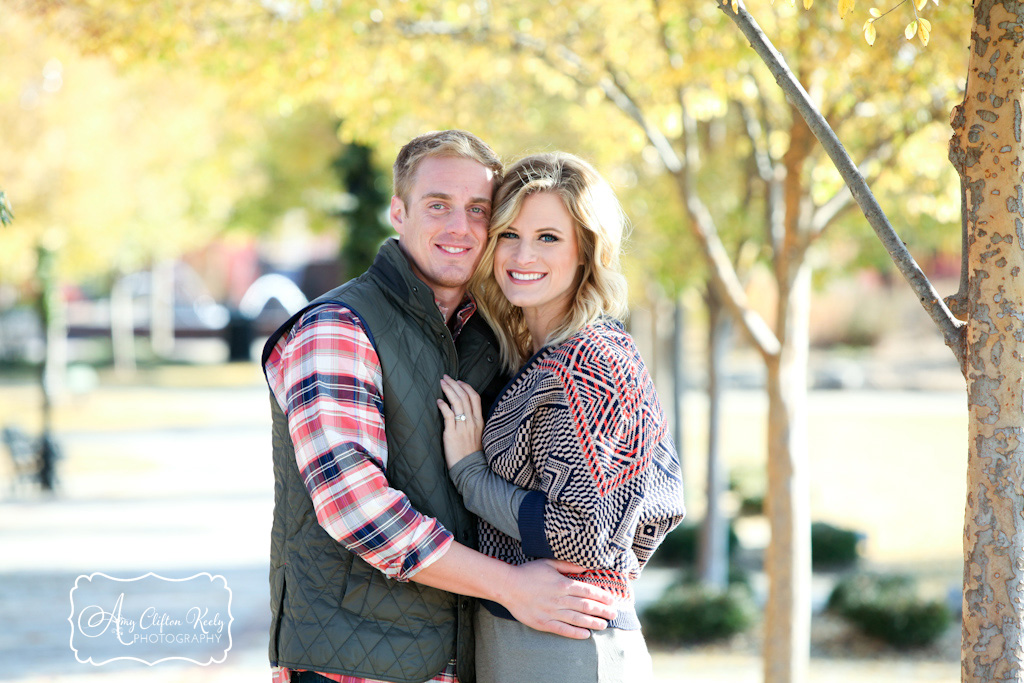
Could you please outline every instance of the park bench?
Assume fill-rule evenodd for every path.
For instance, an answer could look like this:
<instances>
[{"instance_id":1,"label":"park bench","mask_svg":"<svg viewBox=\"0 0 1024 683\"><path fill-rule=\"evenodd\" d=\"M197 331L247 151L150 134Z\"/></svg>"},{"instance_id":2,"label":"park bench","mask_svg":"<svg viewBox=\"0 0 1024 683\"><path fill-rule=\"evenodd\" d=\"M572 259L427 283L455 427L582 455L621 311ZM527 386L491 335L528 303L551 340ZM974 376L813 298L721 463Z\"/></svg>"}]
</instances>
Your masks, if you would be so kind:
<instances>
[{"instance_id":1,"label":"park bench","mask_svg":"<svg viewBox=\"0 0 1024 683\"><path fill-rule=\"evenodd\" d=\"M26 482L36 482L39 470L39 462L37 458L36 448L29 436L18 427L9 425L4 427L0 435L9 456L11 471L10 488L11 494L15 493L21 483Z\"/></svg>"},{"instance_id":2,"label":"park bench","mask_svg":"<svg viewBox=\"0 0 1024 683\"><path fill-rule=\"evenodd\" d=\"M23 483L38 485L45 489L53 488L56 461L60 455L59 447L53 437L45 436L39 439L33 439L21 429L12 425L6 425L0 433L0 437L9 456L11 473L10 484L10 491L13 495Z\"/></svg>"}]
</instances>

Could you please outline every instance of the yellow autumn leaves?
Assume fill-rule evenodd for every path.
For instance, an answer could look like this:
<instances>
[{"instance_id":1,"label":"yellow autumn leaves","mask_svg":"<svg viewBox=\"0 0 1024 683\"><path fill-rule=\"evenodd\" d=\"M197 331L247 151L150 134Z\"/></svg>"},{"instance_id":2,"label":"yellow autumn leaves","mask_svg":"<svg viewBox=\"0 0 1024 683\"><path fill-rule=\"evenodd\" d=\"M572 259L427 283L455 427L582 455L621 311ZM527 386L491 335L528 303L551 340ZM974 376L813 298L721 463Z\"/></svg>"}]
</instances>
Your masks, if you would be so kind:
<instances>
[{"instance_id":1,"label":"yellow autumn leaves","mask_svg":"<svg viewBox=\"0 0 1024 683\"><path fill-rule=\"evenodd\" d=\"M929 21L917 14L925 7L929 0L913 0L914 18L904 29L904 34L907 40L912 40L915 36L919 38L923 46L927 46L930 38L931 30L931 25ZM909 1L903 0L895 6L883 13L879 9L872 7L869 11L871 18L866 21L863 27L864 36L867 43L873 45L877 36L875 21ZM838 0L838 8L842 18L854 9L855 0ZM937 6L939 0L931 0ZM804 0L806 7L809 0Z\"/></svg>"},{"instance_id":2,"label":"yellow autumn leaves","mask_svg":"<svg viewBox=\"0 0 1024 683\"><path fill-rule=\"evenodd\" d=\"M929 40L931 29L930 22L923 18L918 18L906 26L904 33L907 40L912 40L917 35L920 39L923 45L927 45Z\"/></svg>"},{"instance_id":3,"label":"yellow autumn leaves","mask_svg":"<svg viewBox=\"0 0 1024 683\"><path fill-rule=\"evenodd\" d=\"M931 25L929 21L918 14L930 0L913 0L914 11L914 19L904 28L904 34L907 40L912 40L916 35L924 46L928 45L931 32ZM883 13L876 8L870 8L869 13L872 17L866 21L863 27L864 36L867 43L873 45L877 36L875 21L912 0L898 0L896 5ZM838 0L838 11L842 19L855 8L856 0ZM813 5L814 0L802 0L804 9L810 9ZM739 0L731 0L732 11L738 13ZM938 0L931 0L933 4L938 5ZM797 0L791 0L791 4L795 5Z\"/></svg>"}]
</instances>

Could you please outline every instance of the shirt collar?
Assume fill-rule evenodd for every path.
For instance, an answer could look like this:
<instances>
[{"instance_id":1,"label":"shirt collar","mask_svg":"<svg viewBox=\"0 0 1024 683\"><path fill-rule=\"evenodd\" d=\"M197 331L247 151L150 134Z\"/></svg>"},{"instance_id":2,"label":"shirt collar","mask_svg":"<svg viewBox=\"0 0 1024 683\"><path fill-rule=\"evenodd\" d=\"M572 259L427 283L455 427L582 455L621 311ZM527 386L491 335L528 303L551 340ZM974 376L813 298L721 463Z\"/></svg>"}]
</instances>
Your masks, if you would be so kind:
<instances>
[{"instance_id":1,"label":"shirt collar","mask_svg":"<svg viewBox=\"0 0 1024 683\"><path fill-rule=\"evenodd\" d=\"M478 309L473 298L467 294L449 320L448 324L453 339L457 338L466 323Z\"/></svg>"}]
</instances>

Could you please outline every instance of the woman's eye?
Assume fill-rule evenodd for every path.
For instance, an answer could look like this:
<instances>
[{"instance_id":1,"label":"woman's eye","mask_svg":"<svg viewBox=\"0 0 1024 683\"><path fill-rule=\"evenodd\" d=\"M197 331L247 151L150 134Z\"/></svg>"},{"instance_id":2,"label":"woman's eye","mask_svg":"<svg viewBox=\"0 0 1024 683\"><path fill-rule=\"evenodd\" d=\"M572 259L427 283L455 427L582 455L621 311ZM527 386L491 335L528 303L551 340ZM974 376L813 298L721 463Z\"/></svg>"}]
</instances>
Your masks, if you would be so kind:
<instances>
[{"instance_id":1,"label":"woman's eye","mask_svg":"<svg viewBox=\"0 0 1024 683\"><path fill-rule=\"evenodd\" d=\"M540 236L540 241L551 243L559 241L558 237L552 234L545 234Z\"/></svg>"},{"instance_id":2,"label":"woman's eye","mask_svg":"<svg viewBox=\"0 0 1024 683\"><path fill-rule=\"evenodd\" d=\"M516 233L509 231L505 231L498 234L498 239L513 239L517 238Z\"/></svg>"}]
</instances>

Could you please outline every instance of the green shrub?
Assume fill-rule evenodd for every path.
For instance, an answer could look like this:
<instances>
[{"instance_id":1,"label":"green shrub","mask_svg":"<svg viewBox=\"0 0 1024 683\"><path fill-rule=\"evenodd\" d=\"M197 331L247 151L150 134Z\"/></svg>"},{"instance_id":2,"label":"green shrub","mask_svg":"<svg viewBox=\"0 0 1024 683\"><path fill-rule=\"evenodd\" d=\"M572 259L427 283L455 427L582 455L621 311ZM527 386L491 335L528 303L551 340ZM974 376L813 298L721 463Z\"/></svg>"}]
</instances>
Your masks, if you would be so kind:
<instances>
[{"instance_id":1,"label":"green shrub","mask_svg":"<svg viewBox=\"0 0 1024 683\"><path fill-rule=\"evenodd\" d=\"M756 516L764 514L764 507L766 484L766 476L763 468L740 468L731 469L729 480L729 490L733 492L740 501L738 514L742 516Z\"/></svg>"},{"instance_id":2,"label":"green shrub","mask_svg":"<svg viewBox=\"0 0 1024 683\"><path fill-rule=\"evenodd\" d=\"M680 524L666 536L652 557L650 562L662 566L682 566L695 564L697 560L700 541L700 526L692 524L684 525ZM739 541L731 524L728 530L728 554L731 559L739 547Z\"/></svg>"},{"instance_id":3,"label":"green shrub","mask_svg":"<svg viewBox=\"0 0 1024 683\"><path fill-rule=\"evenodd\" d=\"M846 617L855 624L863 633L880 639L895 646L912 648L927 646L939 638L948 627L952 619L951 612L946 605L938 601L930 601L924 602L913 598L896 603L885 605L861 605Z\"/></svg>"},{"instance_id":4,"label":"green shrub","mask_svg":"<svg viewBox=\"0 0 1024 683\"><path fill-rule=\"evenodd\" d=\"M750 494L742 497L740 503L738 514L742 516L759 516L764 514L765 510L765 495Z\"/></svg>"},{"instance_id":5,"label":"green shrub","mask_svg":"<svg viewBox=\"0 0 1024 683\"><path fill-rule=\"evenodd\" d=\"M916 588L914 580L906 575L881 575L861 573L847 576L835 584L826 604L826 610L841 615L862 603L887 603L896 602L904 596L915 592Z\"/></svg>"},{"instance_id":6,"label":"green shrub","mask_svg":"<svg viewBox=\"0 0 1024 683\"><path fill-rule=\"evenodd\" d=\"M877 638L897 647L922 647L932 643L941 636L950 625L953 615L947 605L937 600L925 601L917 597L915 583L911 578L899 575L877 576L862 574L849 577L838 583L829 598L827 609L840 615L851 623L864 634Z\"/></svg>"},{"instance_id":7,"label":"green shrub","mask_svg":"<svg viewBox=\"0 0 1024 683\"><path fill-rule=\"evenodd\" d=\"M862 536L857 532L836 527L824 522L813 522L811 528L811 541L812 567L816 570L837 569L848 568L856 564L859 559L859 547Z\"/></svg>"},{"instance_id":8,"label":"green shrub","mask_svg":"<svg viewBox=\"0 0 1024 683\"><path fill-rule=\"evenodd\" d=\"M644 635L648 640L667 644L700 643L726 638L749 629L756 620L757 610L750 592L741 588L731 587L723 592L696 585L674 585L668 589L660 599L642 613Z\"/></svg>"}]
</instances>

